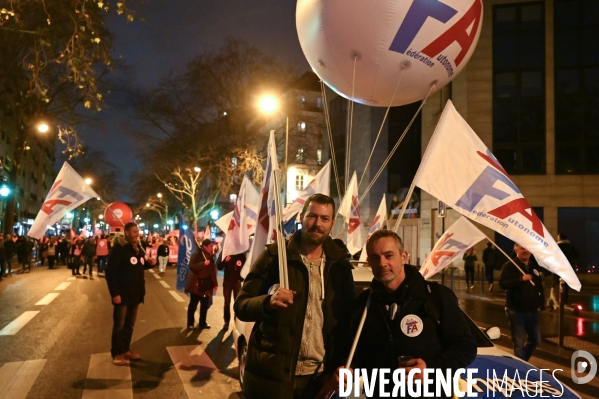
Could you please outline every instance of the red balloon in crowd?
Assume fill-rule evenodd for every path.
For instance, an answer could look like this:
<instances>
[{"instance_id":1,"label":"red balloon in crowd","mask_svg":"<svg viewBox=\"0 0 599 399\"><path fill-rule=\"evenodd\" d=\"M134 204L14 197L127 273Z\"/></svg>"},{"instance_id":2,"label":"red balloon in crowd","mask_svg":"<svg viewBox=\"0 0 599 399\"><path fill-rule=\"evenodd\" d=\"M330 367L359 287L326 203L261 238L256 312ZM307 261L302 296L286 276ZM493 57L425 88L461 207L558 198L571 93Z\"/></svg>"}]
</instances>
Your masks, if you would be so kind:
<instances>
[{"instance_id":1,"label":"red balloon in crowd","mask_svg":"<svg viewBox=\"0 0 599 399\"><path fill-rule=\"evenodd\" d=\"M133 221L133 216L132 211L130 207L124 203L120 202L115 202L110 204L107 208L104 213L104 217L107 224L113 229L117 231L124 231L124 224Z\"/></svg>"}]
</instances>

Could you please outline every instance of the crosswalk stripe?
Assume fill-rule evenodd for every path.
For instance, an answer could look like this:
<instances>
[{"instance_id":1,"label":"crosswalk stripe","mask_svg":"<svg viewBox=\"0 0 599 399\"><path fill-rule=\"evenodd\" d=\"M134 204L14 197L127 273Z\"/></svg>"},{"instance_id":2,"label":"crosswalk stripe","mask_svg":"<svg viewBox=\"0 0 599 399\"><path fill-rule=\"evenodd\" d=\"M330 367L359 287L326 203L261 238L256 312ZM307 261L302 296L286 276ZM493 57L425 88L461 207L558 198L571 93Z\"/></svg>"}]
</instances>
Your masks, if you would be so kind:
<instances>
[{"instance_id":1,"label":"crosswalk stripe","mask_svg":"<svg viewBox=\"0 0 599 399\"><path fill-rule=\"evenodd\" d=\"M162 286L166 288L170 288L170 286L163 280L160 281L160 282Z\"/></svg>"},{"instance_id":2,"label":"crosswalk stripe","mask_svg":"<svg viewBox=\"0 0 599 399\"><path fill-rule=\"evenodd\" d=\"M153 274L153 275L157 280L161 280L161 277L157 274Z\"/></svg>"},{"instance_id":3,"label":"crosswalk stripe","mask_svg":"<svg viewBox=\"0 0 599 399\"><path fill-rule=\"evenodd\" d=\"M172 290L170 290L169 293L174 297L177 302L185 302L185 300L179 295L178 295L176 291Z\"/></svg>"},{"instance_id":4,"label":"crosswalk stripe","mask_svg":"<svg viewBox=\"0 0 599 399\"><path fill-rule=\"evenodd\" d=\"M0 331L0 335L14 335L21 329L39 313L39 311L26 311L10 323Z\"/></svg>"},{"instance_id":5,"label":"crosswalk stripe","mask_svg":"<svg viewBox=\"0 0 599 399\"><path fill-rule=\"evenodd\" d=\"M152 269L148 269L149 272L153 274L154 273L156 272Z\"/></svg>"},{"instance_id":6,"label":"crosswalk stripe","mask_svg":"<svg viewBox=\"0 0 599 399\"><path fill-rule=\"evenodd\" d=\"M221 375L217 367L206 353L200 345L186 346L167 347L167 350L181 381L189 399L213 397L224 397L231 398L236 396L230 396L230 389L225 382L225 376ZM197 383L202 380L202 384Z\"/></svg>"},{"instance_id":7,"label":"crosswalk stripe","mask_svg":"<svg viewBox=\"0 0 599 399\"><path fill-rule=\"evenodd\" d=\"M112 364L112 358L110 353L91 354L89 366L82 399L132 399L133 397L131 370L129 366L116 366Z\"/></svg>"},{"instance_id":8,"label":"crosswalk stripe","mask_svg":"<svg viewBox=\"0 0 599 399\"><path fill-rule=\"evenodd\" d=\"M47 361L46 359L5 363L0 369L0 399L24 399L33 385Z\"/></svg>"},{"instance_id":9,"label":"crosswalk stripe","mask_svg":"<svg viewBox=\"0 0 599 399\"><path fill-rule=\"evenodd\" d=\"M69 278L68 276L67 281L72 281L76 280L76 277L72 276L70 277Z\"/></svg>"},{"instance_id":10,"label":"crosswalk stripe","mask_svg":"<svg viewBox=\"0 0 599 399\"><path fill-rule=\"evenodd\" d=\"M53 301L59 294L60 293L49 293L35 304L36 306L41 305L47 305Z\"/></svg>"},{"instance_id":11,"label":"crosswalk stripe","mask_svg":"<svg viewBox=\"0 0 599 399\"><path fill-rule=\"evenodd\" d=\"M64 282L62 283L53 290L57 291L60 290L64 290L72 283L68 282Z\"/></svg>"}]
</instances>

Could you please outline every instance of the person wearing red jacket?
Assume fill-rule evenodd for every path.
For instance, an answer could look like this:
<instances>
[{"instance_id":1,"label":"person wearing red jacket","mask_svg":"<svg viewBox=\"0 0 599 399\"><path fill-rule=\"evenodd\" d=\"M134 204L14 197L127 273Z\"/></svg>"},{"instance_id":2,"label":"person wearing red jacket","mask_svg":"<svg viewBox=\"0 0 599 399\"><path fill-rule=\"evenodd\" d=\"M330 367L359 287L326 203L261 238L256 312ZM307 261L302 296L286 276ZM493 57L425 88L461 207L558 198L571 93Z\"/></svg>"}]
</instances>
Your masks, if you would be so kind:
<instances>
[{"instance_id":1,"label":"person wearing red jacket","mask_svg":"<svg viewBox=\"0 0 599 399\"><path fill-rule=\"evenodd\" d=\"M207 322L207 312L214 289L218 286L216 274L216 268L213 257L215 243L209 239L204 239L201 246L191 257L190 262L190 272L188 276L186 285L185 292L190 294L190 303L188 307L187 320L188 329L194 329L195 321L195 313L199 302L200 310L199 329L207 329L211 327Z\"/></svg>"}]
</instances>

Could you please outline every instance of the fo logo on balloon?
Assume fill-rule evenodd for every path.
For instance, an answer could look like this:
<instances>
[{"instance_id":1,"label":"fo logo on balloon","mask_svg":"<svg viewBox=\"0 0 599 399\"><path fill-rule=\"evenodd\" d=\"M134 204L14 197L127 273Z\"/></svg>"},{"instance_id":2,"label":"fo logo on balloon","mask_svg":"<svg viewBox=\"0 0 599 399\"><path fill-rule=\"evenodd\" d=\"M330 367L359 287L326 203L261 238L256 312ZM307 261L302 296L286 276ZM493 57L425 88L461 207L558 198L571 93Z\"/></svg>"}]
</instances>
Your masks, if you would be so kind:
<instances>
[{"instance_id":1,"label":"fo logo on balloon","mask_svg":"<svg viewBox=\"0 0 599 399\"><path fill-rule=\"evenodd\" d=\"M396 106L411 103L425 98L433 86L438 90L455 78L465 66L475 49L482 26L483 7L482 0L381 0L376 2L359 0L297 0L296 22L300 43L307 59L315 72L334 90L341 95L360 103L378 106Z\"/></svg>"}]
</instances>

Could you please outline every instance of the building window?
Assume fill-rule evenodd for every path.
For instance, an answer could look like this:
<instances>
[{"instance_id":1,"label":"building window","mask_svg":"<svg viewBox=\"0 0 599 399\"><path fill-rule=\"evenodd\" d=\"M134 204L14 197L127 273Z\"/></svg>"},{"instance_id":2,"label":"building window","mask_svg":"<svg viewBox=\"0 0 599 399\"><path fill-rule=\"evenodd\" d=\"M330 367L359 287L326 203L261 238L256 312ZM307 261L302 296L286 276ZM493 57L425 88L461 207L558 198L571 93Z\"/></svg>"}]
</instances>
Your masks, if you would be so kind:
<instances>
[{"instance_id":1,"label":"building window","mask_svg":"<svg viewBox=\"0 0 599 399\"><path fill-rule=\"evenodd\" d=\"M233 194L235 193L229 195L229 199L231 204L235 204L237 199L237 194Z\"/></svg>"},{"instance_id":2,"label":"building window","mask_svg":"<svg viewBox=\"0 0 599 399\"><path fill-rule=\"evenodd\" d=\"M318 165L322 165L322 151L323 150L319 149L317 151L317 163Z\"/></svg>"},{"instance_id":3,"label":"building window","mask_svg":"<svg viewBox=\"0 0 599 399\"><path fill-rule=\"evenodd\" d=\"M544 6L542 2L501 5L493 7L493 153L509 174L545 174L545 53Z\"/></svg>"},{"instance_id":4,"label":"building window","mask_svg":"<svg viewBox=\"0 0 599 399\"><path fill-rule=\"evenodd\" d=\"M596 273L599 268L599 248L596 244L599 233L599 208L558 208L558 232L566 235L568 239L576 249L578 253L578 257L574 259L573 266L576 271L583 273ZM599 302L594 310L599 312Z\"/></svg>"},{"instance_id":5,"label":"building window","mask_svg":"<svg viewBox=\"0 0 599 399\"><path fill-rule=\"evenodd\" d=\"M599 2L587 0L554 0L555 28L554 32L555 111L555 160L556 174L599 174L599 163L596 158L599 151L599 82L599 54L596 50L596 38L599 34Z\"/></svg>"},{"instance_id":6,"label":"building window","mask_svg":"<svg viewBox=\"0 0 599 399\"><path fill-rule=\"evenodd\" d=\"M295 187L297 191L300 191L304 189L304 177L305 176L297 174L299 175L296 175L295 183Z\"/></svg>"},{"instance_id":7,"label":"building window","mask_svg":"<svg viewBox=\"0 0 599 399\"><path fill-rule=\"evenodd\" d=\"M304 150L303 148L299 148L297 151L296 156L296 162L300 164L302 164L305 162L304 159Z\"/></svg>"},{"instance_id":8,"label":"building window","mask_svg":"<svg viewBox=\"0 0 599 399\"><path fill-rule=\"evenodd\" d=\"M306 130L306 123L303 121L302 121L298 123L298 130L302 132L305 132Z\"/></svg>"}]
</instances>

